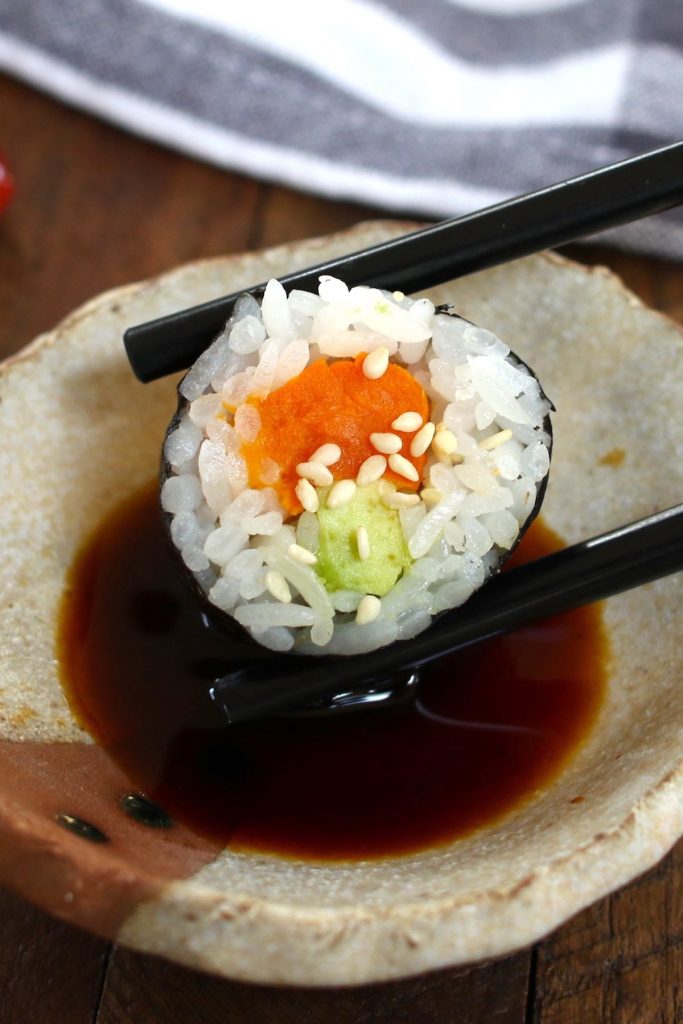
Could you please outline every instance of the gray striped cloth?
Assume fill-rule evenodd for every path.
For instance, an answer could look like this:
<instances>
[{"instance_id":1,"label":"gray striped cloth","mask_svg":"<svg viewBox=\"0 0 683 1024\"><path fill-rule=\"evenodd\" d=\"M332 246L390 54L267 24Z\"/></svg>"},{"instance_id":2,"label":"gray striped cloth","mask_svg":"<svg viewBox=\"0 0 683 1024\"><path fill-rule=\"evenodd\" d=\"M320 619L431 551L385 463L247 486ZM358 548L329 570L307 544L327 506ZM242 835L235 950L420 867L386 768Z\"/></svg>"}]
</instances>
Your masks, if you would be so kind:
<instances>
[{"instance_id":1,"label":"gray striped cloth","mask_svg":"<svg viewBox=\"0 0 683 1024\"><path fill-rule=\"evenodd\" d=\"M468 211L683 137L683 0L0 0L0 68L132 131L224 167L334 197L347 197L402 212L440 217ZM608 234L614 244L655 255L683 258L683 213L675 211Z\"/></svg>"}]
</instances>

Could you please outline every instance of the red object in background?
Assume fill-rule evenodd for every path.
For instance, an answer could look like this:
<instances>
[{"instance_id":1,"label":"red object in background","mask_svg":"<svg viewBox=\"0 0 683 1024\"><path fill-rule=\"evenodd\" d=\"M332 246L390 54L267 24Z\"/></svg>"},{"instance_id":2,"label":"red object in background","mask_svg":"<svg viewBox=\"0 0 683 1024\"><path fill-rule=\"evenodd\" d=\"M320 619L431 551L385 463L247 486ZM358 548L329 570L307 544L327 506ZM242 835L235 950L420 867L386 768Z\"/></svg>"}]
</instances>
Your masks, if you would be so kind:
<instances>
[{"instance_id":1,"label":"red object in background","mask_svg":"<svg viewBox=\"0 0 683 1024\"><path fill-rule=\"evenodd\" d=\"M0 215L9 204L14 194L14 184L11 174L1 154L0 157Z\"/></svg>"}]
</instances>

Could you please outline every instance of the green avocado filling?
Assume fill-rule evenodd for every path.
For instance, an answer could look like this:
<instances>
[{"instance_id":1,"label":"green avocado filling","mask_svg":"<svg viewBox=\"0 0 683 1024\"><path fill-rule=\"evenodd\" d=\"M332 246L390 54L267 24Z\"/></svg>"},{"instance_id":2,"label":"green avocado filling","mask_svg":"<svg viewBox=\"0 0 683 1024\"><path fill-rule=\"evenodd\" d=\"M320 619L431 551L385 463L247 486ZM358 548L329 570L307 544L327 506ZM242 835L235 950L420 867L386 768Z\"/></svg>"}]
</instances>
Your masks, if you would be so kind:
<instances>
[{"instance_id":1,"label":"green avocado filling","mask_svg":"<svg viewBox=\"0 0 683 1024\"><path fill-rule=\"evenodd\" d=\"M321 506L317 514L320 531L316 570L323 579L328 590L350 590L382 597L392 588L403 571L412 562L401 527L398 512L382 504L378 484L357 487L353 500L338 508L331 509L325 508L324 491L320 491ZM370 545L370 556L364 560L359 557L356 531L361 525L367 529Z\"/></svg>"}]
</instances>

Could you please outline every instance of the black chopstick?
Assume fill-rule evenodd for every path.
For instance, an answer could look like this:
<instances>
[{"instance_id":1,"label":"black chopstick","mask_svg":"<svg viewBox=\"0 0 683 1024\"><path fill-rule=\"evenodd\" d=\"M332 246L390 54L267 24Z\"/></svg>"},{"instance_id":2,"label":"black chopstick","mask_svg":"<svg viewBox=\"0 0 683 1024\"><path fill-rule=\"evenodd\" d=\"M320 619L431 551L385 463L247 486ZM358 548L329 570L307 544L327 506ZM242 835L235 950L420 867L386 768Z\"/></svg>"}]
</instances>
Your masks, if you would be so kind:
<instances>
[{"instance_id":1,"label":"black chopstick","mask_svg":"<svg viewBox=\"0 0 683 1024\"><path fill-rule=\"evenodd\" d=\"M291 710L339 693L345 687L358 686L359 680L385 680L403 669L417 667L469 645L518 628L581 605L597 601L683 569L683 505L679 505L495 576L461 608L446 614L429 629L416 637L358 657L306 658L296 665L296 655L287 659L288 670L261 663L234 672L215 682L212 697L223 707L230 722L236 724Z\"/></svg>"},{"instance_id":2,"label":"black chopstick","mask_svg":"<svg viewBox=\"0 0 683 1024\"><path fill-rule=\"evenodd\" d=\"M671 208L683 201L683 142L679 142L461 217L447 220L406 236L287 275L280 279L288 292L295 288L316 290L320 274L339 276L349 285L364 284L409 293L616 226ZM224 326L240 293L236 293L129 328L123 337L130 364L140 380L147 382L189 366ZM260 298L266 283L248 289Z\"/></svg>"}]
</instances>

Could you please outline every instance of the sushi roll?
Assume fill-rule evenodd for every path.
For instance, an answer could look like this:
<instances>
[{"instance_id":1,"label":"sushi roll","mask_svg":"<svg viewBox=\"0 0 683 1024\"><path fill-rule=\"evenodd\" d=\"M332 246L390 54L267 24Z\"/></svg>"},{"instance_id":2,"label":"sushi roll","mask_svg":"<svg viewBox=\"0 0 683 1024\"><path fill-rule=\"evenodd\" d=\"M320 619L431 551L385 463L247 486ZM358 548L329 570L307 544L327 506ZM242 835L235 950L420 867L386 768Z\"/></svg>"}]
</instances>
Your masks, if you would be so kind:
<instances>
[{"instance_id":1,"label":"sushi roll","mask_svg":"<svg viewBox=\"0 0 683 1024\"><path fill-rule=\"evenodd\" d=\"M294 290L288 297L279 281L270 280L260 303L250 295L241 296L224 330L187 373L179 387L179 406L163 448L161 500L173 544L206 599L270 649L315 654L358 654L419 633L440 613L460 606L502 564L539 508L551 462L551 406L533 373L495 335L428 301L321 277L318 294Z\"/></svg>"}]
</instances>

